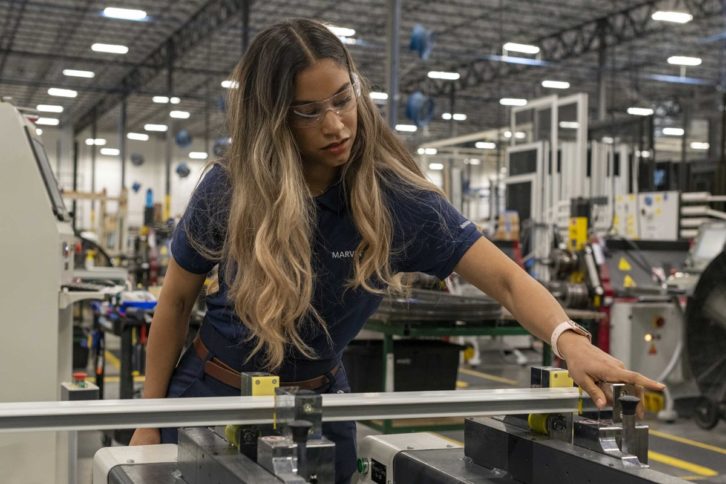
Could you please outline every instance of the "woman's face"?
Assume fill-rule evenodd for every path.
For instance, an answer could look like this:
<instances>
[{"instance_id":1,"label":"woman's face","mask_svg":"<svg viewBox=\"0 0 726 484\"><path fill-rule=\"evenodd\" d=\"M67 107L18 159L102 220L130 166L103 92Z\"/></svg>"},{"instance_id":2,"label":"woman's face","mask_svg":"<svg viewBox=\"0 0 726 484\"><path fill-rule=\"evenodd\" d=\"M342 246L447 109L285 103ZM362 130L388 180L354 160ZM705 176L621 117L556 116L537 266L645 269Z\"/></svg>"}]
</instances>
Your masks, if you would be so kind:
<instances>
[{"instance_id":1,"label":"woman's face","mask_svg":"<svg viewBox=\"0 0 726 484\"><path fill-rule=\"evenodd\" d=\"M296 74L294 100L289 113L289 121L294 137L302 156L305 172L318 172L337 169L348 161L356 134L357 126L357 103L355 90L348 70L330 59L323 59Z\"/></svg>"}]
</instances>

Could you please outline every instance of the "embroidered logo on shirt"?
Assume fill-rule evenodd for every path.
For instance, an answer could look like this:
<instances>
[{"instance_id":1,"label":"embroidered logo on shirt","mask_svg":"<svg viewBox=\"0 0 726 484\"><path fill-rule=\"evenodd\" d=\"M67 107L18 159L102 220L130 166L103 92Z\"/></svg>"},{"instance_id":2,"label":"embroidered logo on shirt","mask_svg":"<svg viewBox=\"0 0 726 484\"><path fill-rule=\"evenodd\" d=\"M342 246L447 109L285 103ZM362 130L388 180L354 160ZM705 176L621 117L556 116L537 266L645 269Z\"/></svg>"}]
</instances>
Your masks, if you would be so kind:
<instances>
[{"instance_id":1,"label":"embroidered logo on shirt","mask_svg":"<svg viewBox=\"0 0 726 484\"><path fill-rule=\"evenodd\" d=\"M460 229L461 227L462 229L466 227L471 224L473 223L471 221L467 221L463 223L460 225Z\"/></svg>"},{"instance_id":2,"label":"embroidered logo on shirt","mask_svg":"<svg viewBox=\"0 0 726 484\"><path fill-rule=\"evenodd\" d=\"M354 251L350 250L345 250L347 251L332 251L331 254L332 258L335 259L353 258L354 254Z\"/></svg>"}]
</instances>

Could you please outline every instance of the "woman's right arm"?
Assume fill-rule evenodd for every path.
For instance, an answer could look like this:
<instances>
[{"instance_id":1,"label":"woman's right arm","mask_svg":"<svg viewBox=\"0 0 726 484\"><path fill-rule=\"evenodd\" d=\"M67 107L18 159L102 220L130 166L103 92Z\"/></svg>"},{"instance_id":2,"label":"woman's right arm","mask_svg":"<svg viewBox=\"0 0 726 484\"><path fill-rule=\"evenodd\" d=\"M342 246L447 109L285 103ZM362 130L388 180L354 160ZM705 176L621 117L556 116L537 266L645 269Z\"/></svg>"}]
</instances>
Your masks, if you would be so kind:
<instances>
[{"instance_id":1,"label":"woman's right arm","mask_svg":"<svg viewBox=\"0 0 726 484\"><path fill-rule=\"evenodd\" d=\"M205 279L205 274L194 274L180 267L171 257L152 322L146 349L146 373L143 398L165 398L173 370L181 352L186 336L191 312ZM159 429L137 429L131 440L130 445L141 445L158 444L160 440Z\"/></svg>"}]
</instances>

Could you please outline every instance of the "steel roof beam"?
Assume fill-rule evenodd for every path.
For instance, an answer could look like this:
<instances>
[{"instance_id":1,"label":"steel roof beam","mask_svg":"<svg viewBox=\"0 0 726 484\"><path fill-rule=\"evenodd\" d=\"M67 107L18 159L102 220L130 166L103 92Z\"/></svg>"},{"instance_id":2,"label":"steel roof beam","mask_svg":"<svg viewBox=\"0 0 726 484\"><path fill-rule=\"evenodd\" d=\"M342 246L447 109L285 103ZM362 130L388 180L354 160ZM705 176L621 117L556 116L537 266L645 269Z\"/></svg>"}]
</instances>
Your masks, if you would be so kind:
<instances>
[{"instance_id":1,"label":"steel roof beam","mask_svg":"<svg viewBox=\"0 0 726 484\"><path fill-rule=\"evenodd\" d=\"M133 68L119 81L116 87L123 94L112 94L104 96L73 122L74 133L78 133L91 124L95 112L102 114L116 106L122 99L132 92L138 90L168 67L169 52L172 48L176 58L182 57L202 41L220 28L230 19L238 15L244 3L253 0L210 0L193 15L189 20L166 39L141 62L139 66ZM142 65L152 65L161 67L147 69Z\"/></svg>"},{"instance_id":2,"label":"steel roof beam","mask_svg":"<svg viewBox=\"0 0 726 484\"><path fill-rule=\"evenodd\" d=\"M649 35L658 31L663 27L649 17L658 9L662 1L652 0L581 24L534 40L530 43L540 46L543 60L554 63L597 51L602 47L611 47ZM501 62L491 62L487 56L478 58L466 63L461 63L448 69L460 72L461 78L455 82L457 92L523 72L527 68L520 65ZM681 0L685 6L696 19L719 15L723 12L724 8L721 0ZM428 94L437 96L447 94L451 88L451 81L445 81L417 78L404 83L404 92L411 92L426 82Z\"/></svg>"}]
</instances>

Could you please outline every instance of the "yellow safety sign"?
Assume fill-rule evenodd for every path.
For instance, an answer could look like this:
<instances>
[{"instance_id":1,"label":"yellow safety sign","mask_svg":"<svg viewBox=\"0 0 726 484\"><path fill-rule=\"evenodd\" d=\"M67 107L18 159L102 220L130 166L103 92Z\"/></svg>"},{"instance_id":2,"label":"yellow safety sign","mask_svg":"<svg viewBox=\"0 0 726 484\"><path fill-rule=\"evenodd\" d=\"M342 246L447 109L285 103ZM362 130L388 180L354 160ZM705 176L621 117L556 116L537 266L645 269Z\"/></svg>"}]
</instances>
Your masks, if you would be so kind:
<instances>
[{"instance_id":1,"label":"yellow safety sign","mask_svg":"<svg viewBox=\"0 0 726 484\"><path fill-rule=\"evenodd\" d=\"M625 257L621 257L619 263L618 262L618 267L620 271L627 272L631 270L632 268L628 261L627 261Z\"/></svg>"},{"instance_id":2,"label":"yellow safety sign","mask_svg":"<svg viewBox=\"0 0 726 484\"><path fill-rule=\"evenodd\" d=\"M623 283L624 288L629 288L636 287L637 285L633 278L629 275L625 275Z\"/></svg>"}]
</instances>

